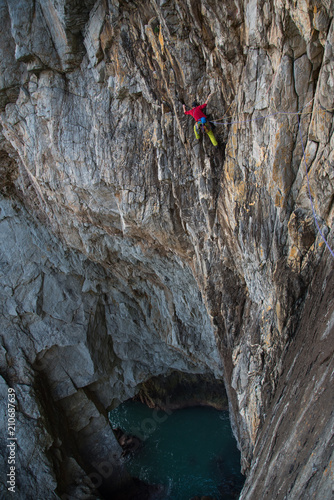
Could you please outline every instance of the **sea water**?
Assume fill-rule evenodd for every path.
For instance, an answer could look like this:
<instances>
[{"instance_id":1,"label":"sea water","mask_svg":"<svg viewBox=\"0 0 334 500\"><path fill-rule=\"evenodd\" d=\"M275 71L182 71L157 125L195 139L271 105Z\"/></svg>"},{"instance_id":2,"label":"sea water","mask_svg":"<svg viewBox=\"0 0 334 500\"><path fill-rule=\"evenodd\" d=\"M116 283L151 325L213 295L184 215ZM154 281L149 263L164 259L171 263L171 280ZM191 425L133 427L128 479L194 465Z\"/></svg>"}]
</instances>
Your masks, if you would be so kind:
<instances>
[{"instance_id":1,"label":"sea water","mask_svg":"<svg viewBox=\"0 0 334 500\"><path fill-rule=\"evenodd\" d=\"M125 432L139 437L143 442L141 446L126 458L126 465L131 475L151 484L165 485L167 492L165 498L169 500L188 500L195 496L208 495L212 496L217 500L230 500L238 498L244 479L240 472L240 455L233 436L227 411L219 411L209 407L193 407L165 412L160 410L153 410L138 401L129 400L112 411L109 416L113 428L119 427Z\"/></svg>"}]
</instances>

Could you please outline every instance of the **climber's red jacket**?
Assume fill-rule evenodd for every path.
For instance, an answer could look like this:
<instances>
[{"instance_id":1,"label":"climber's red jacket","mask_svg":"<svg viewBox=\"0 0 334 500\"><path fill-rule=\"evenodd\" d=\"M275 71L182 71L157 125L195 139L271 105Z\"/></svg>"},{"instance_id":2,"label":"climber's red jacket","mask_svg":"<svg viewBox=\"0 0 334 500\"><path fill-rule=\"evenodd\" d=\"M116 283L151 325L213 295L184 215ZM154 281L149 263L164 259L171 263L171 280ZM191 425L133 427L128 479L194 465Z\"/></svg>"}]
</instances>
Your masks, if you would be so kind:
<instances>
[{"instance_id":1,"label":"climber's red jacket","mask_svg":"<svg viewBox=\"0 0 334 500\"><path fill-rule=\"evenodd\" d=\"M185 114L190 114L196 121L200 121L202 117L205 117L206 119L206 115L201 111L208 105L205 103L201 105L196 107L195 107L188 111L185 111Z\"/></svg>"}]
</instances>

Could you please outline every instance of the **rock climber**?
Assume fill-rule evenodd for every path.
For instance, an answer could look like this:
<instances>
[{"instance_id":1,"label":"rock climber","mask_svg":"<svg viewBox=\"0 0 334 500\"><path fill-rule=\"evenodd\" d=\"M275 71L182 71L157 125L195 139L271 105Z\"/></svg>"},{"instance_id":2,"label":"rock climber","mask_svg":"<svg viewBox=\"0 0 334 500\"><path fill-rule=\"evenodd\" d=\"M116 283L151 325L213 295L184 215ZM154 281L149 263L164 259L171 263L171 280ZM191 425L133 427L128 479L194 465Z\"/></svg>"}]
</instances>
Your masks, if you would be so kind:
<instances>
[{"instance_id":1,"label":"rock climber","mask_svg":"<svg viewBox=\"0 0 334 500\"><path fill-rule=\"evenodd\" d=\"M186 107L183 103L183 109L185 114L190 114L196 121L197 122L205 123L207 122L207 118L205 114L204 114L202 110L207 106L208 102L212 95L212 93L210 93L207 99L204 104L200 105L195 101L193 102L192 107L193 108L188 111L186 111Z\"/></svg>"},{"instance_id":2,"label":"rock climber","mask_svg":"<svg viewBox=\"0 0 334 500\"><path fill-rule=\"evenodd\" d=\"M200 139L200 127L205 127L205 130L208 134L213 144L216 146L217 142L214 137L212 133L210 125L206 116L202 111L207 105L209 100L212 96L212 93L210 93L204 104L200 105L195 101L193 102L192 107L193 108L186 112L186 107L183 103L183 108L184 114L191 115L196 121L194 128L196 139Z\"/></svg>"}]
</instances>

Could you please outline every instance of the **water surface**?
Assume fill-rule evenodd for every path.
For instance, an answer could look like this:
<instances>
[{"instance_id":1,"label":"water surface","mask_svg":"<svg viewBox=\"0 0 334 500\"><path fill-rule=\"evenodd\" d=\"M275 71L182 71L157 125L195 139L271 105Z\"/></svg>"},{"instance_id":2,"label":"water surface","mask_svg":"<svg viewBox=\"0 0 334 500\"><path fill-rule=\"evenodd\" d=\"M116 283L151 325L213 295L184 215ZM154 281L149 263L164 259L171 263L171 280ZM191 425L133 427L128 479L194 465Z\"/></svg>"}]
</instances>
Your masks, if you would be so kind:
<instances>
[{"instance_id":1,"label":"water surface","mask_svg":"<svg viewBox=\"0 0 334 500\"><path fill-rule=\"evenodd\" d=\"M187 500L196 495L211 495L218 500L230 500L238 498L244 479L240 472L240 454L236 446L236 442L233 436L227 411L219 411L209 407L195 407L176 410L167 413L151 409L138 401L127 401L110 413L110 420L113 427L120 427L126 432L137 436L143 440L143 445L134 453L126 458L126 464L131 475L151 484L163 484L167 487L166 500Z\"/></svg>"}]
</instances>

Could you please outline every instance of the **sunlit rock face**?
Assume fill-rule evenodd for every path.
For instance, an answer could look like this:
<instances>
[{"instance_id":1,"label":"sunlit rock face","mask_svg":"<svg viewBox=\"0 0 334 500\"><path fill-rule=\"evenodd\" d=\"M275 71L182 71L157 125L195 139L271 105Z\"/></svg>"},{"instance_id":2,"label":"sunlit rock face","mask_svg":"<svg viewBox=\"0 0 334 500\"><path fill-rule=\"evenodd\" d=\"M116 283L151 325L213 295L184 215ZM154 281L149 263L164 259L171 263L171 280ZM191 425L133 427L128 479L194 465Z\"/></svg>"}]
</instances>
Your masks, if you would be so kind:
<instances>
[{"instance_id":1,"label":"sunlit rock face","mask_svg":"<svg viewBox=\"0 0 334 500\"><path fill-rule=\"evenodd\" d=\"M242 453L242 469L248 476L241 499L278 498L331 498L333 479L331 464L333 329L333 259L318 230L332 247L334 165L333 150L333 2L317 2L143 1L0 1L1 24L0 43L1 303L1 391L6 405L8 387L15 387L17 399L18 470L16 489L21 497L52 498L53 492L80 498L93 492L99 477L107 489L111 480L121 489L129 479L119 460L120 451L107 423L107 410L135 394L144 380L176 370L188 373L212 373L225 381L234 431ZM210 92L214 92L206 112L219 123L214 131L219 144L215 149L208 137L194 138L192 118L183 114L182 103L204 102ZM309 175L309 190L302 142ZM1 413L5 429L7 411Z\"/></svg>"}]
</instances>

